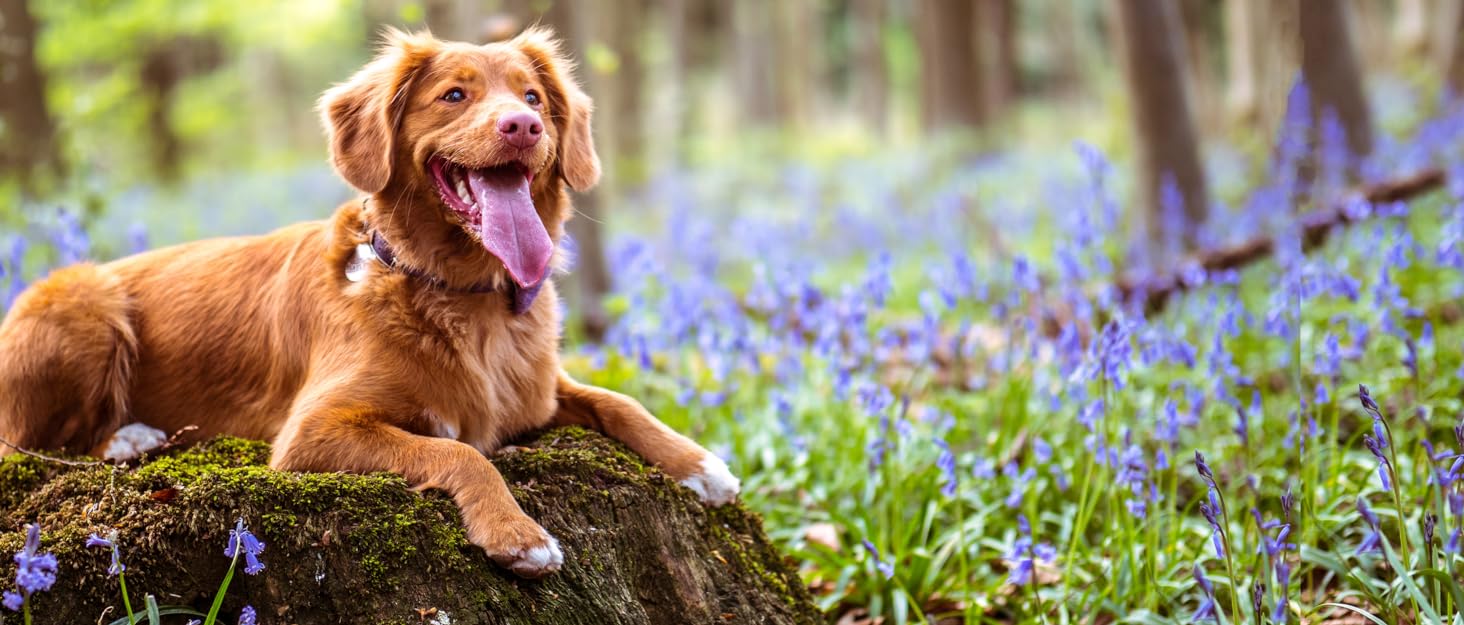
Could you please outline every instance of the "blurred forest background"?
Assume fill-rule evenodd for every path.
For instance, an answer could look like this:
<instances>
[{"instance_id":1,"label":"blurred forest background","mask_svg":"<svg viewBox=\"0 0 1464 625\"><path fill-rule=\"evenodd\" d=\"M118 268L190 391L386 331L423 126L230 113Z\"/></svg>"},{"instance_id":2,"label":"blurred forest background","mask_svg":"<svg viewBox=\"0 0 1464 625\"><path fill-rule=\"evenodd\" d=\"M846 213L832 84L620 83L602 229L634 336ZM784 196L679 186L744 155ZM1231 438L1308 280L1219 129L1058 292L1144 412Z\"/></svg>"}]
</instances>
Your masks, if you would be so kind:
<instances>
[{"instance_id":1,"label":"blurred forest background","mask_svg":"<svg viewBox=\"0 0 1464 625\"><path fill-rule=\"evenodd\" d=\"M602 229L637 228L638 192L667 172L825 162L860 155L939 155L950 163L997 157L1037 162L1078 139L1098 147L1136 174L1120 181L1136 208L1125 213L1133 232L1179 239L1182 249L1204 244L1195 230L1216 198L1238 197L1266 166L1298 76L1310 83L1314 143L1344 131L1349 155L1359 164L1384 134L1420 123L1447 101L1446 84L1464 84L1464 0L485 0L0 0L0 227L16 233L59 218L78 220L98 236L90 253L105 258L137 248L210 235L262 232L287 222L323 217L351 192L330 173L313 104L319 93L367 61L382 28L427 29L444 38L484 42L504 38L537 21L555 27L581 62L579 76L597 102L596 137L608 172L602 187L577 204L591 219L576 220L580 291L594 301L607 290ZM1165 221L1177 201L1187 219Z\"/></svg>"}]
</instances>

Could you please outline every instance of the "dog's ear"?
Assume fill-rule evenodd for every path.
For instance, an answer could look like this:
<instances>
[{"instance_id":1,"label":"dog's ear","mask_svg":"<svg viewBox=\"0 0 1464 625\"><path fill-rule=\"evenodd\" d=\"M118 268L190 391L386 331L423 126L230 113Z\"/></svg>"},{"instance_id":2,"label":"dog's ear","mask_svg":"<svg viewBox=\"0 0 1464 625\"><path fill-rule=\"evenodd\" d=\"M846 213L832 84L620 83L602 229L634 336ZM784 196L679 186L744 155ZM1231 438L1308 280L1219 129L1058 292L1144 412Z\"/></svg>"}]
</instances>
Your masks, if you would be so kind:
<instances>
[{"instance_id":1,"label":"dog's ear","mask_svg":"<svg viewBox=\"0 0 1464 625\"><path fill-rule=\"evenodd\" d=\"M561 54L560 44L551 31L541 27L534 27L522 33L509 42L529 57L539 74L546 91L552 122L555 126L558 141L556 159L561 177L575 190L584 191L594 186L600 178L600 162L594 146L591 130L592 101L576 84L572 75L573 64Z\"/></svg>"},{"instance_id":2,"label":"dog's ear","mask_svg":"<svg viewBox=\"0 0 1464 625\"><path fill-rule=\"evenodd\" d=\"M407 106L413 81L441 46L429 33L409 34L389 28L379 54L349 80L326 91L318 104L328 135L333 166L347 182L364 192L376 193L385 188L390 179L396 135Z\"/></svg>"}]
</instances>

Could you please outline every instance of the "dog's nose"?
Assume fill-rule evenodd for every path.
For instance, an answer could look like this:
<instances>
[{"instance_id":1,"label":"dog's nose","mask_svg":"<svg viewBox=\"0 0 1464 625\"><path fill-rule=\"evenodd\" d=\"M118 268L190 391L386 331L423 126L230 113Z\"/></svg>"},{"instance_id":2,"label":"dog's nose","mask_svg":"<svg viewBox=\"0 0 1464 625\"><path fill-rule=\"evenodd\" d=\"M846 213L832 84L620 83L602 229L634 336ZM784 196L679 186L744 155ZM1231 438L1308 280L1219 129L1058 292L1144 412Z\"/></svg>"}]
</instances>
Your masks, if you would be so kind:
<instances>
[{"instance_id":1,"label":"dog's nose","mask_svg":"<svg viewBox=\"0 0 1464 625\"><path fill-rule=\"evenodd\" d=\"M498 122L498 130L501 136L510 144L521 149L527 149L537 144L543 133L543 128L541 120L537 114L529 112L514 112L502 116Z\"/></svg>"}]
</instances>

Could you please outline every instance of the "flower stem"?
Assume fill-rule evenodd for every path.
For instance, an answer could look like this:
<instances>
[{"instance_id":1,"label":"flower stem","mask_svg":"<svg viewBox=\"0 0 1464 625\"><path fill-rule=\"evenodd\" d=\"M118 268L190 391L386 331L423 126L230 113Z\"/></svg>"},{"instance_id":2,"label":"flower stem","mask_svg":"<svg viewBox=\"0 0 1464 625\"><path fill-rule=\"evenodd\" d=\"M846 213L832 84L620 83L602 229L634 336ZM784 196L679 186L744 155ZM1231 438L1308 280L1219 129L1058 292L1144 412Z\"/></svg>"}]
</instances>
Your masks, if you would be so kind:
<instances>
[{"instance_id":1,"label":"flower stem","mask_svg":"<svg viewBox=\"0 0 1464 625\"><path fill-rule=\"evenodd\" d=\"M204 625L215 625L221 605L231 581L238 559L239 553L243 551L242 547L235 548L235 554L231 560L230 566L217 592L204 622Z\"/></svg>"},{"instance_id":2,"label":"flower stem","mask_svg":"<svg viewBox=\"0 0 1464 625\"><path fill-rule=\"evenodd\" d=\"M118 576L124 607L128 617L128 621L129 625L136 625L136 618L130 604L129 596L125 582L125 573L119 571Z\"/></svg>"}]
</instances>

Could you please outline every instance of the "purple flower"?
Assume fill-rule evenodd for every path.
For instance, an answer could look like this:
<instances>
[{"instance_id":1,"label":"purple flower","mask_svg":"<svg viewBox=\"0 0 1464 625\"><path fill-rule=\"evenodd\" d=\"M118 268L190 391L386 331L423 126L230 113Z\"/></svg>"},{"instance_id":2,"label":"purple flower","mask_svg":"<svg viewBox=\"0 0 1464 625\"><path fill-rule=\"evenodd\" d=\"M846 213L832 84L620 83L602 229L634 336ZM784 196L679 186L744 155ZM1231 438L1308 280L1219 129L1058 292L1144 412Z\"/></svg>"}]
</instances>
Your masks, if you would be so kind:
<instances>
[{"instance_id":1,"label":"purple flower","mask_svg":"<svg viewBox=\"0 0 1464 625\"><path fill-rule=\"evenodd\" d=\"M38 553L40 540L40 524L29 524L27 530L27 538L21 551L15 554L14 559L17 565L16 583L20 591L27 597L36 592L49 590L56 580L57 561L53 554L45 553Z\"/></svg>"},{"instance_id":2,"label":"purple flower","mask_svg":"<svg viewBox=\"0 0 1464 625\"><path fill-rule=\"evenodd\" d=\"M1369 389L1364 385L1360 384L1358 388L1360 401L1365 409L1374 415L1375 419L1382 419L1379 406L1373 399L1370 394Z\"/></svg>"},{"instance_id":3,"label":"purple flower","mask_svg":"<svg viewBox=\"0 0 1464 625\"><path fill-rule=\"evenodd\" d=\"M24 602L24 598L20 593L9 591L3 592L3 601L0 602L6 608L12 611L19 612Z\"/></svg>"},{"instance_id":4,"label":"purple flower","mask_svg":"<svg viewBox=\"0 0 1464 625\"><path fill-rule=\"evenodd\" d=\"M1036 476L1035 470L1029 466L1025 471L1019 472L1015 462L1011 462L1004 467L1003 474L1012 480L1011 490L1003 502L1009 509L1017 509L1021 507L1029 484Z\"/></svg>"},{"instance_id":5,"label":"purple flower","mask_svg":"<svg viewBox=\"0 0 1464 625\"><path fill-rule=\"evenodd\" d=\"M894 567L893 560L887 562L882 559L878 550L868 539L862 539L862 545L875 562L876 568L886 579L892 578L894 574Z\"/></svg>"},{"instance_id":6,"label":"purple flower","mask_svg":"<svg viewBox=\"0 0 1464 625\"><path fill-rule=\"evenodd\" d=\"M1216 485L1215 478L1212 471L1201 452L1197 450L1194 452L1195 463L1197 471L1204 481L1208 483L1213 489Z\"/></svg>"},{"instance_id":7,"label":"purple flower","mask_svg":"<svg viewBox=\"0 0 1464 625\"><path fill-rule=\"evenodd\" d=\"M255 609L251 605L246 605L241 611L238 623L240 625L257 625L257 614Z\"/></svg>"},{"instance_id":8,"label":"purple flower","mask_svg":"<svg viewBox=\"0 0 1464 625\"><path fill-rule=\"evenodd\" d=\"M1386 443L1379 442L1382 440L1369 435L1364 435L1364 443L1367 448L1379 460L1378 469L1378 473L1384 492L1391 492L1392 486L1389 477L1389 462L1382 450Z\"/></svg>"},{"instance_id":9,"label":"purple flower","mask_svg":"<svg viewBox=\"0 0 1464 625\"><path fill-rule=\"evenodd\" d=\"M1192 621L1200 621L1208 619L1216 619L1216 605L1213 585L1205 575L1203 570L1199 565L1195 565L1192 570L1192 575L1203 592L1204 596L1198 608L1192 617Z\"/></svg>"},{"instance_id":10,"label":"purple flower","mask_svg":"<svg viewBox=\"0 0 1464 625\"><path fill-rule=\"evenodd\" d=\"M148 233L145 224L138 222L134 222L128 229L127 236L130 252L134 254L146 251L149 247Z\"/></svg>"},{"instance_id":11,"label":"purple flower","mask_svg":"<svg viewBox=\"0 0 1464 625\"><path fill-rule=\"evenodd\" d=\"M1036 564L1038 561L1049 563L1054 562L1056 558L1056 549L1048 543L1035 543L1033 539L1030 524L1024 515L1018 515L1019 536L1007 554L1007 558L1016 564L1009 573L1008 581L1014 585L1025 585L1031 583Z\"/></svg>"},{"instance_id":12,"label":"purple flower","mask_svg":"<svg viewBox=\"0 0 1464 625\"><path fill-rule=\"evenodd\" d=\"M108 569L108 575L117 575L126 571L126 566L120 562L120 555L119 550L115 543L116 535L116 531L112 530L109 534L108 538L103 538L93 532L84 545L89 548L98 547L109 549L111 553L111 564Z\"/></svg>"},{"instance_id":13,"label":"purple flower","mask_svg":"<svg viewBox=\"0 0 1464 625\"><path fill-rule=\"evenodd\" d=\"M942 474L943 480L941 491L944 496L951 497L955 495L957 490L956 460L948 443L938 438L933 441L941 451L936 463Z\"/></svg>"},{"instance_id":14,"label":"purple flower","mask_svg":"<svg viewBox=\"0 0 1464 625\"><path fill-rule=\"evenodd\" d=\"M242 517L237 520L236 526L230 532L229 541L224 552L225 557L236 558L242 552L246 560L245 573L249 575L255 575L264 570L265 565L257 558L265 549L265 544L257 539L245 526Z\"/></svg>"},{"instance_id":15,"label":"purple flower","mask_svg":"<svg viewBox=\"0 0 1464 625\"><path fill-rule=\"evenodd\" d=\"M1378 519L1368 506L1363 498L1358 498L1356 506L1360 515L1370 527L1370 532L1366 535L1356 551L1359 554L1370 551L1380 550L1381 544L1380 524Z\"/></svg>"}]
</instances>

